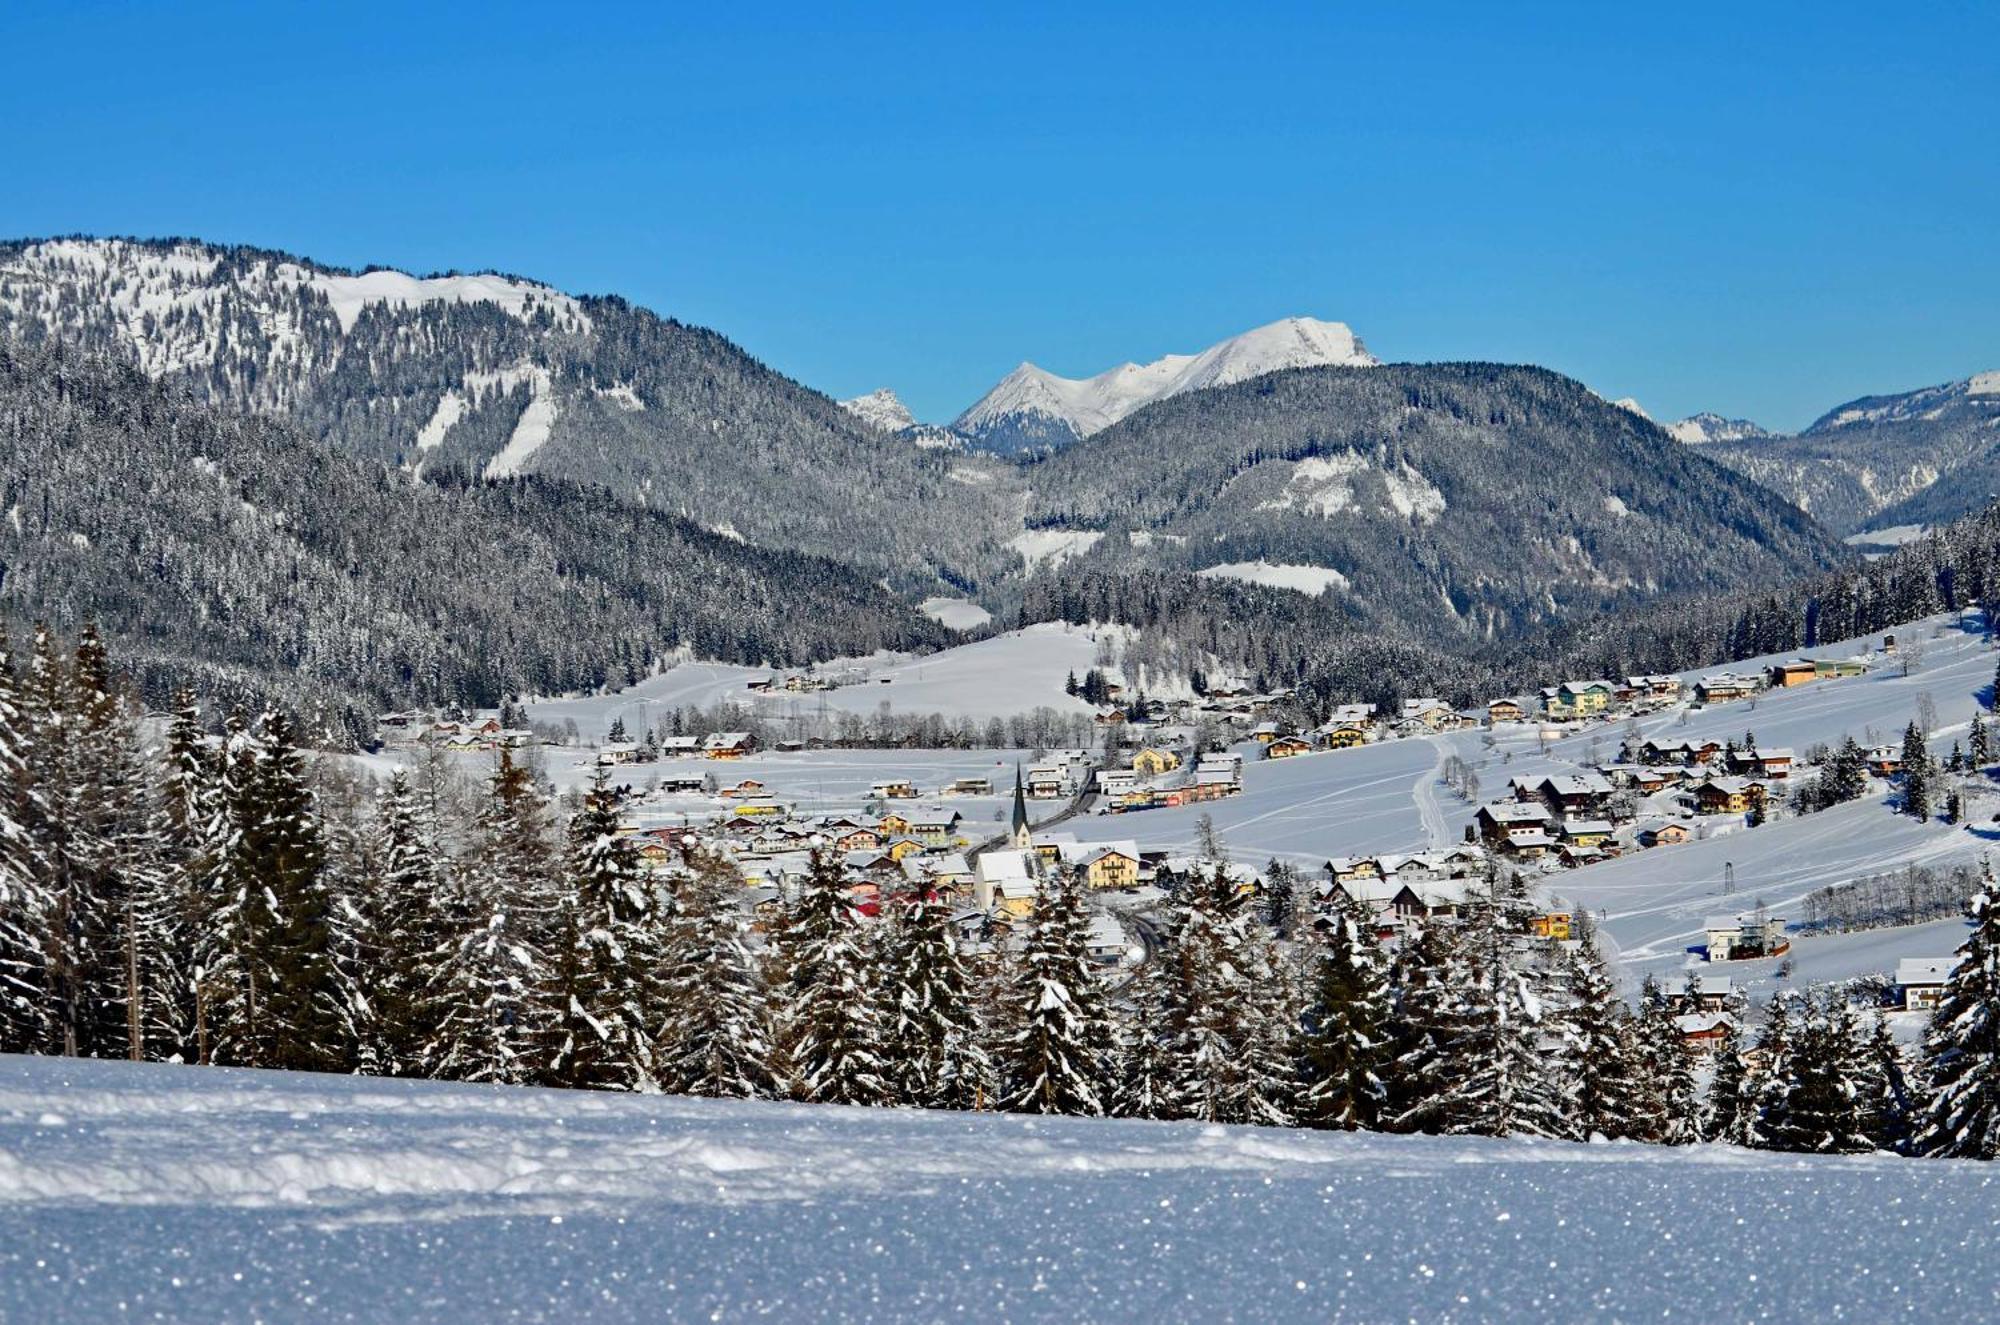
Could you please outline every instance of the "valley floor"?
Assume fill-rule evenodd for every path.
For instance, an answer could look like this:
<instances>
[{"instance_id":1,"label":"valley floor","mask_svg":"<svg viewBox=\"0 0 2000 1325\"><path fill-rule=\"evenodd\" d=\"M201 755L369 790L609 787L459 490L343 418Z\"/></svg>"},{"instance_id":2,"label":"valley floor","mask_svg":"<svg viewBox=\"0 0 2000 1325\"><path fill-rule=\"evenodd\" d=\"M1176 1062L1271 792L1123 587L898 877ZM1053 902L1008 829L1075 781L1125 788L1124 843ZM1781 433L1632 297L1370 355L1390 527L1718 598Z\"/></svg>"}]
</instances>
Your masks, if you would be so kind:
<instances>
[{"instance_id":1,"label":"valley floor","mask_svg":"<svg viewBox=\"0 0 2000 1325\"><path fill-rule=\"evenodd\" d=\"M785 1319L1042 1321L1615 1319L1932 1321L2000 1314L2000 1281L1987 1256L2000 1225L2000 1169L1968 1162L1803 1158L1737 1150L1338 1135L1223 1127L702 1101L0 1056L0 1319L43 1322Z\"/></svg>"}]
</instances>

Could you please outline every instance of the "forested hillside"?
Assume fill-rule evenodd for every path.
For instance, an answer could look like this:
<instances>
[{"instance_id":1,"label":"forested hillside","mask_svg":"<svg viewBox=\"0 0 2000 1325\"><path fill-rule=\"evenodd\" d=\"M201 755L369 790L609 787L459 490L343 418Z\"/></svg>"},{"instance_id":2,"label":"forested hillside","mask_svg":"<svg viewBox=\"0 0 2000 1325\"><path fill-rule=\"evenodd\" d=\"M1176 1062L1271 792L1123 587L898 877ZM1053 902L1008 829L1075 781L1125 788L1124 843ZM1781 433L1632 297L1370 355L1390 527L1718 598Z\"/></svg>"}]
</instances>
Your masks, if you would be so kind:
<instances>
[{"instance_id":1,"label":"forested hillside","mask_svg":"<svg viewBox=\"0 0 2000 1325\"><path fill-rule=\"evenodd\" d=\"M356 726L360 710L421 700L492 704L511 691L554 692L626 684L680 648L706 658L777 663L942 642L946 633L851 566L804 554L755 548L583 486L531 475L498 481L421 482L380 462L341 455L285 424L259 416L221 413L139 373L66 348L28 348L0 340L0 603L15 622L41 617L67 632L93 619L120 645L154 701L184 681L237 700L273 693Z\"/></svg>"},{"instance_id":2,"label":"forested hillside","mask_svg":"<svg viewBox=\"0 0 2000 1325\"><path fill-rule=\"evenodd\" d=\"M1840 563L1848 554L1804 513L1569 379L1535 368L1477 363L1295 370L1160 402L1027 469L1030 524L1106 532L1091 556L1108 564L1175 565L1193 569L1261 560L1339 572L1329 615L1397 626L1419 637L1460 647L1548 622L1631 606L1662 594L1709 592L1778 581Z\"/></svg>"},{"instance_id":3,"label":"forested hillside","mask_svg":"<svg viewBox=\"0 0 2000 1325\"><path fill-rule=\"evenodd\" d=\"M577 298L528 281L493 275L417 278L391 271L347 272L281 253L191 241L70 240L0 243L0 329L30 342L59 339L130 363L223 409L284 416L341 451L433 475L454 470L492 478L526 474L604 486L626 503L675 515L763 546L803 550L860 562L926 591L939 577L967 586L1013 563L1001 544L1020 527L1009 466L991 459L893 444L826 397L774 373L717 333L664 318L615 298Z\"/></svg>"},{"instance_id":4,"label":"forested hillside","mask_svg":"<svg viewBox=\"0 0 2000 1325\"><path fill-rule=\"evenodd\" d=\"M1912 523L1935 524L1979 511L2000 487L2000 374L1988 373L1966 380L1901 394L1860 398L1833 409L1797 436L1720 441L1703 448L1705 453L1792 499L1838 534Z\"/></svg>"}]
</instances>

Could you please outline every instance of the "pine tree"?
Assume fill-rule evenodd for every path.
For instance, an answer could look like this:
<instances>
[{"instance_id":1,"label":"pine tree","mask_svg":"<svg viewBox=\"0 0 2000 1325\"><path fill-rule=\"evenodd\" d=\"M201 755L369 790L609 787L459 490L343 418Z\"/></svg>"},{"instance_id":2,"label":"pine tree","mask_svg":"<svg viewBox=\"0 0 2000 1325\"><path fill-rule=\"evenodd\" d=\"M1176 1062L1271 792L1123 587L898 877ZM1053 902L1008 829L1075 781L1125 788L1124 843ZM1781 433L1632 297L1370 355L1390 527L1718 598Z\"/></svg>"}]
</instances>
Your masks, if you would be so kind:
<instances>
[{"instance_id":1,"label":"pine tree","mask_svg":"<svg viewBox=\"0 0 2000 1325\"><path fill-rule=\"evenodd\" d=\"M910 900L887 936L882 988L884 1070L893 1097L900 1102L927 1108L971 1109L991 1085L991 1065L982 1045L971 976L960 953L945 903L921 894Z\"/></svg>"},{"instance_id":2,"label":"pine tree","mask_svg":"<svg viewBox=\"0 0 2000 1325\"><path fill-rule=\"evenodd\" d=\"M1859 1106L1860 1131L1875 1149L1892 1152L1903 1152L1911 1139L1913 1112L1902 1052L1890 1034L1886 1021L1878 1012L1871 1017L1867 1033L1854 1039L1855 1062L1850 1074L1860 1087Z\"/></svg>"},{"instance_id":3,"label":"pine tree","mask_svg":"<svg viewBox=\"0 0 2000 1325\"><path fill-rule=\"evenodd\" d=\"M1642 1090L1640 1116L1631 1135L1637 1139L1669 1145L1691 1144L1700 1137L1700 1099L1691 1058L1670 1007L1660 991L1649 982L1638 1017L1632 1023L1631 1032Z\"/></svg>"},{"instance_id":4,"label":"pine tree","mask_svg":"<svg viewBox=\"0 0 2000 1325\"><path fill-rule=\"evenodd\" d=\"M1571 1131L1563 1084L1541 1043L1544 1030L1538 972L1518 947L1526 931L1520 913L1521 897L1509 880L1490 874L1485 892L1474 892L1466 909L1459 990L1462 1002L1456 1035L1445 1044L1445 1095L1440 1105L1446 1132L1495 1136L1520 1134L1559 1137Z\"/></svg>"},{"instance_id":5,"label":"pine tree","mask_svg":"<svg viewBox=\"0 0 2000 1325\"><path fill-rule=\"evenodd\" d=\"M2000 886L1989 864L1984 868L1982 889L1972 900L1973 929L1961 947L1938 1004L1932 1011L1923 1046L1927 1083L1927 1102L1912 1146L1918 1153L1946 1157L2000 1159Z\"/></svg>"},{"instance_id":6,"label":"pine tree","mask_svg":"<svg viewBox=\"0 0 2000 1325\"><path fill-rule=\"evenodd\" d=\"M289 719L277 711L266 711L239 757L245 760L229 811L232 829L223 864L232 922L225 981L213 1021L215 1060L232 1064L334 1072L352 1065L352 1049L345 1037L347 999L335 961L331 897L323 879L324 855L321 832Z\"/></svg>"},{"instance_id":7,"label":"pine tree","mask_svg":"<svg viewBox=\"0 0 2000 1325\"><path fill-rule=\"evenodd\" d=\"M431 981L430 964L446 937L439 901L444 885L435 826L430 820L427 800L416 793L406 773L398 769L379 794L375 808L373 870L359 903L362 935L357 979L368 1013L361 1031L363 1058L367 1071L394 1076L420 1075L424 1069L424 1047L429 1034L427 994Z\"/></svg>"},{"instance_id":8,"label":"pine tree","mask_svg":"<svg viewBox=\"0 0 2000 1325\"><path fill-rule=\"evenodd\" d=\"M1755 1049L1758 1062L1756 1073L1745 1082L1752 1114L1746 1143L1760 1149L1782 1149L1789 1138L1789 1099L1794 1073L1792 1059L1795 1024L1793 997L1783 993L1771 999Z\"/></svg>"},{"instance_id":9,"label":"pine tree","mask_svg":"<svg viewBox=\"0 0 2000 1325\"><path fill-rule=\"evenodd\" d=\"M662 1088L675 1093L717 1098L765 1097L776 1093L767 1007L740 900L743 891L730 862L696 846L689 849L685 869L677 875L674 901L667 924L664 993L655 1051L656 1070Z\"/></svg>"},{"instance_id":10,"label":"pine tree","mask_svg":"<svg viewBox=\"0 0 2000 1325\"><path fill-rule=\"evenodd\" d=\"M1972 770L1976 771L1993 763L1990 731L1982 715L1975 710L1968 735L1968 756Z\"/></svg>"},{"instance_id":11,"label":"pine tree","mask_svg":"<svg viewBox=\"0 0 2000 1325\"><path fill-rule=\"evenodd\" d=\"M1290 993L1267 936L1251 931L1248 904L1224 863L1218 861L1197 872L1175 899L1176 916L1170 925L1168 999L1174 1097L1185 1116L1205 1121L1280 1124L1288 1121L1293 1089L1290 1066Z\"/></svg>"},{"instance_id":12,"label":"pine tree","mask_svg":"<svg viewBox=\"0 0 2000 1325\"><path fill-rule=\"evenodd\" d=\"M554 899L543 977L536 992L535 1027L540 1040L538 1077L544 1084L596 1088L644 1089L653 1085L648 1011L661 1001L651 991L659 973L663 944L654 898L633 843L619 831L618 801L609 789L607 772L600 768L580 810L570 820L565 878Z\"/></svg>"},{"instance_id":13,"label":"pine tree","mask_svg":"<svg viewBox=\"0 0 2000 1325\"><path fill-rule=\"evenodd\" d=\"M1733 1017L1715 1051L1715 1065L1702 1118L1702 1140L1743 1146L1750 1144L1755 1136L1755 1102L1752 1084L1748 1081L1740 1030Z\"/></svg>"},{"instance_id":14,"label":"pine tree","mask_svg":"<svg viewBox=\"0 0 2000 1325\"><path fill-rule=\"evenodd\" d=\"M1933 777L1931 760L1926 739L1915 723L1911 722L1906 729L1901 756L1903 780L1902 812L1920 820L1929 819L1932 809Z\"/></svg>"},{"instance_id":15,"label":"pine tree","mask_svg":"<svg viewBox=\"0 0 2000 1325\"><path fill-rule=\"evenodd\" d=\"M529 774L502 750L481 811L470 856L444 891L444 937L432 962L433 978L424 998L431 1030L422 1055L428 1075L454 1080L528 1083L536 1071L535 996L546 980L547 964L544 950L555 882L545 805Z\"/></svg>"},{"instance_id":16,"label":"pine tree","mask_svg":"<svg viewBox=\"0 0 2000 1325\"><path fill-rule=\"evenodd\" d=\"M1169 1014L1164 963L1156 960L1145 963L1126 990L1126 1009L1119 1018L1117 1073L1109 1112L1120 1118L1164 1119L1178 1116L1179 1108L1173 1092L1173 1064L1163 1033Z\"/></svg>"},{"instance_id":17,"label":"pine tree","mask_svg":"<svg viewBox=\"0 0 2000 1325\"><path fill-rule=\"evenodd\" d=\"M1003 1109L1025 1113L1099 1116L1104 1114L1108 1066L1103 1057L1112 1033L1087 947L1087 920L1081 889L1072 872L1063 869L1044 883L1003 1009L1004 1038L994 1048Z\"/></svg>"},{"instance_id":18,"label":"pine tree","mask_svg":"<svg viewBox=\"0 0 2000 1325\"><path fill-rule=\"evenodd\" d=\"M12 658L11 643L0 628L0 1052L20 1053L44 1049L50 1042L43 941L48 921L49 903L26 824L32 812L26 748L29 737L29 719L22 709Z\"/></svg>"},{"instance_id":19,"label":"pine tree","mask_svg":"<svg viewBox=\"0 0 2000 1325\"><path fill-rule=\"evenodd\" d=\"M1567 997L1561 1015L1566 1053L1574 1067L1573 1131L1580 1140L1600 1136L1615 1139L1633 1135L1641 1087L1628 1026L1630 1018L1586 921L1566 968Z\"/></svg>"},{"instance_id":20,"label":"pine tree","mask_svg":"<svg viewBox=\"0 0 2000 1325\"><path fill-rule=\"evenodd\" d=\"M1855 1154L1871 1149L1862 1112L1862 1091L1856 1078L1857 1036L1853 1018L1844 996L1835 996L1805 1004L1802 1018L1793 1029L1786 1063L1786 1083L1763 1118L1764 1142L1771 1149L1812 1153Z\"/></svg>"},{"instance_id":21,"label":"pine tree","mask_svg":"<svg viewBox=\"0 0 2000 1325\"><path fill-rule=\"evenodd\" d=\"M1350 1130L1377 1127L1388 1095L1382 1077L1388 1066L1391 995L1383 956L1358 904L1337 888L1316 950L1301 1042L1299 1121L1305 1126Z\"/></svg>"},{"instance_id":22,"label":"pine tree","mask_svg":"<svg viewBox=\"0 0 2000 1325\"><path fill-rule=\"evenodd\" d=\"M1459 983L1465 967L1460 926L1442 924L1419 927L1407 935L1395 958L1391 983L1394 994L1390 1024L1390 1066L1384 1076L1388 1099L1381 1115L1385 1130L1433 1133L1445 1130L1448 1088L1455 1077L1453 1047L1465 1032L1466 1006Z\"/></svg>"},{"instance_id":23,"label":"pine tree","mask_svg":"<svg viewBox=\"0 0 2000 1325\"><path fill-rule=\"evenodd\" d=\"M41 1051L78 1057L91 1049L91 996L95 970L102 965L89 940L102 931L83 856L88 848L76 840L83 815L77 746L76 693L71 672L48 626L37 623L21 698L26 719L26 781L30 791L23 804L26 833L31 844L29 893L36 898L43 923L40 936L42 993L46 1037Z\"/></svg>"},{"instance_id":24,"label":"pine tree","mask_svg":"<svg viewBox=\"0 0 2000 1325\"><path fill-rule=\"evenodd\" d=\"M811 1102L878 1105L890 1099L880 1054L881 1031L859 915L852 904L840 858L831 847L820 843L810 854L807 877L778 937L778 958L782 973L784 1049L794 1096Z\"/></svg>"},{"instance_id":25,"label":"pine tree","mask_svg":"<svg viewBox=\"0 0 2000 1325\"><path fill-rule=\"evenodd\" d=\"M1844 737L1832 758L1829 768L1821 775L1827 784L1826 804L1848 803L1859 799L1866 794L1868 778L1866 755L1852 736Z\"/></svg>"},{"instance_id":26,"label":"pine tree","mask_svg":"<svg viewBox=\"0 0 2000 1325\"><path fill-rule=\"evenodd\" d=\"M177 692L162 755L164 767L157 799L159 863L159 899L154 918L162 937L155 947L154 1006L160 1044L158 1056L203 1062L204 1042L198 971L211 918L225 838L217 762L204 739L201 711L191 692Z\"/></svg>"}]
</instances>

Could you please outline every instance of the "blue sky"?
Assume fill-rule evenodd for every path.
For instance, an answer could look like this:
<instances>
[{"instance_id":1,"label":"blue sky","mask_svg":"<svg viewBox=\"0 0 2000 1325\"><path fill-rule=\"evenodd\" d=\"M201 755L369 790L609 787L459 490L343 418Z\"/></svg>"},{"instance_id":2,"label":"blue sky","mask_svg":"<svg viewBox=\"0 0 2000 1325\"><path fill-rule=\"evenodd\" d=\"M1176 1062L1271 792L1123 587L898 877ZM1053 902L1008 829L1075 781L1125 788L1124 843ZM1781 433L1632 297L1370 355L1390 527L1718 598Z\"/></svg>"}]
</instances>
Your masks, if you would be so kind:
<instances>
[{"instance_id":1,"label":"blue sky","mask_svg":"<svg viewBox=\"0 0 2000 1325\"><path fill-rule=\"evenodd\" d=\"M1707 407L1791 428L1852 395L1917 387L2000 366L2000 6L1253 6L850 7L777 5L695 13L668 6L105 5L17 3L2 6L0 233L174 233L281 248L343 265L510 270L580 292L607 292L722 331L783 372L838 396L892 384L923 417L948 418L1024 357L1071 376L1186 349L1295 312L1348 322L1385 358L1542 362L1669 418Z\"/></svg>"}]
</instances>

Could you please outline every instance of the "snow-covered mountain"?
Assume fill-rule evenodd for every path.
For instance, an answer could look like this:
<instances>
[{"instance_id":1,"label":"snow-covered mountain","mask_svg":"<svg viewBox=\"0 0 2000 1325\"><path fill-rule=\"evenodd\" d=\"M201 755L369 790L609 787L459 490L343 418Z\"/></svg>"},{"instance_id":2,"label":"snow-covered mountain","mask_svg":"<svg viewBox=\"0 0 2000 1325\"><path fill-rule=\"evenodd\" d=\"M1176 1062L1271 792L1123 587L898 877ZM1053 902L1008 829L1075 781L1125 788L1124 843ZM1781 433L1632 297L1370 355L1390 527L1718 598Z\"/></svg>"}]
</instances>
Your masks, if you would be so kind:
<instances>
[{"instance_id":1,"label":"snow-covered mountain","mask_svg":"<svg viewBox=\"0 0 2000 1325\"><path fill-rule=\"evenodd\" d=\"M891 388L883 387L867 394L840 401L842 407L868 424L886 432L897 432L917 426L917 419Z\"/></svg>"},{"instance_id":2,"label":"snow-covered mountain","mask_svg":"<svg viewBox=\"0 0 2000 1325\"><path fill-rule=\"evenodd\" d=\"M1295 316L1251 330L1191 355L1168 355L1146 364L1127 363L1086 379L1063 378L1024 361L960 416L952 427L986 450L1009 452L1064 445L1102 430L1150 403L1191 391L1230 385L1280 370L1321 366L1374 366L1379 362L1346 324Z\"/></svg>"},{"instance_id":3,"label":"snow-covered mountain","mask_svg":"<svg viewBox=\"0 0 2000 1325\"><path fill-rule=\"evenodd\" d=\"M1699 445L1717 442L1735 442L1765 438L1773 435L1755 422L1745 419L1729 419L1713 412L1703 411L1672 423L1664 425L1669 434L1685 444Z\"/></svg>"},{"instance_id":4,"label":"snow-covered mountain","mask_svg":"<svg viewBox=\"0 0 2000 1325\"><path fill-rule=\"evenodd\" d=\"M2000 372L1986 372L1953 382L1897 394L1863 397L1835 407L1797 435L1772 435L1761 431L1738 438L1709 436L1704 452L1788 497L1838 534L1916 524L1933 526L1982 509L2000 487Z\"/></svg>"},{"instance_id":5,"label":"snow-covered mountain","mask_svg":"<svg viewBox=\"0 0 2000 1325\"><path fill-rule=\"evenodd\" d=\"M851 410L768 369L717 333L654 315L621 299L578 296L505 274L417 276L390 270L348 271L279 252L198 242L71 238L0 243L0 337L61 342L135 367L220 409L284 418L343 451L433 478L540 479L599 485L626 502L736 533L757 547L807 550L911 576L908 587L932 593L938 586L925 567L951 567L955 574L999 573L1015 560L1003 542L1020 531L1000 463L941 451L934 442L895 447Z\"/></svg>"}]
</instances>

